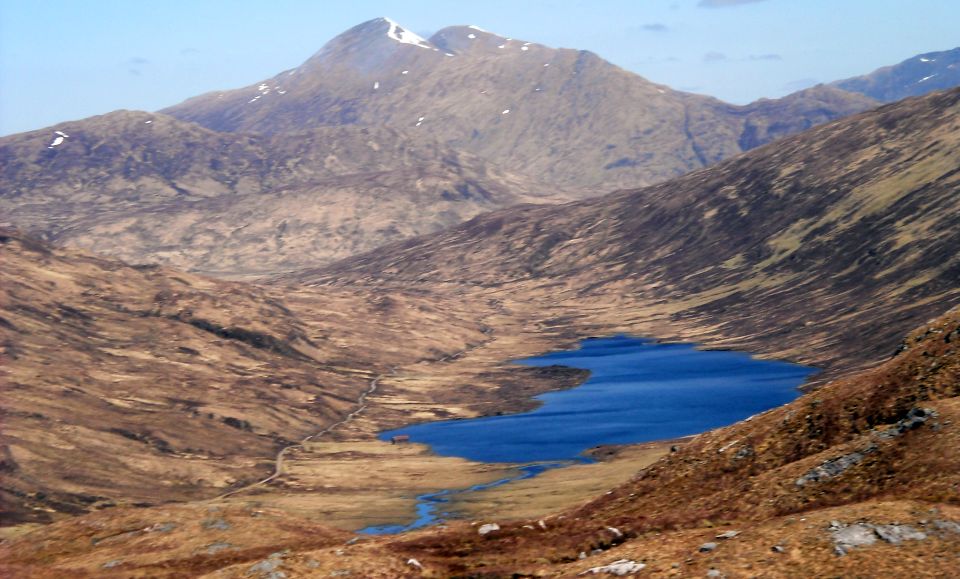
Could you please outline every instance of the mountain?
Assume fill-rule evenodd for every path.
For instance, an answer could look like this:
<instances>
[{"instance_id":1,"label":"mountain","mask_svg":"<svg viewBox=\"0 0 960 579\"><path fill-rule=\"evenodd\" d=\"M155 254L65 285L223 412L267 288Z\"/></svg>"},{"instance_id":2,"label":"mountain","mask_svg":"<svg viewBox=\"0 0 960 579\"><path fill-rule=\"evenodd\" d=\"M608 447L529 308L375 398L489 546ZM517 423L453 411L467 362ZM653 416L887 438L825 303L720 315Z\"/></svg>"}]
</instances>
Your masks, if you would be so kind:
<instances>
[{"instance_id":1,"label":"mountain","mask_svg":"<svg viewBox=\"0 0 960 579\"><path fill-rule=\"evenodd\" d=\"M958 199L954 192L960 179L960 89L896 103L805 132L667 183L560 206L523 207L484 215L444 232L403 242L323 268L290 275L285 282L384 287L446 287L516 299L568 322L575 313L609 329L647 333L656 318L669 337L689 322L746 349L794 357L830 367L840 360L873 360L889 351L907 328L960 300L960 231Z\"/></svg>"},{"instance_id":2,"label":"mountain","mask_svg":"<svg viewBox=\"0 0 960 579\"><path fill-rule=\"evenodd\" d=\"M206 498L271 474L276 451L343 419L375 378L396 364L452 354L484 339L483 326L467 315L456 301L429 301L399 292L387 296L336 291L279 293L243 283L211 280L154 266L135 267L72 250L58 249L14 230L0 230L0 354L2 361L0 441L0 508L5 526L24 521L48 522L64 515L126 504L152 504Z\"/></svg>"},{"instance_id":3,"label":"mountain","mask_svg":"<svg viewBox=\"0 0 960 579\"><path fill-rule=\"evenodd\" d=\"M834 382L791 403L677 445L674 452L591 501L538 519L463 521L400 536L346 536L300 516L251 503L245 506L178 505L143 509L114 509L55 523L0 544L0 569L9 577L108 576L194 577L214 572L222 577L315 576L412 577L570 577L641 572L660 576L716 576L813 577L879 576L950 577L959 571L960 509L956 500L960 454L960 348L960 312L955 310L922 325L903 339L899 353L879 367Z\"/></svg>"},{"instance_id":4,"label":"mountain","mask_svg":"<svg viewBox=\"0 0 960 579\"><path fill-rule=\"evenodd\" d=\"M957 495L960 345L960 229L958 219L960 88L899 102L812 129L665 183L558 206L524 205L484 214L454 228L389 245L332 265L278 276L263 285L213 280L156 266L136 266L56 247L13 230L0 232L0 341L3 358L0 484L4 523L51 523L5 529L0 542L0 575L16 577L109 576L488 576L575 576L611 565L661 575L853 576L857 574L955 576L960 517ZM476 465L429 455L422 447L375 442L375 434L397 424L490 415L530 405L529 396L583 379L559 368L523 369L506 361L618 332L696 341L709 348L736 348L820 366L824 371L812 390L793 403L675 444L672 453L589 501L530 521L509 512L394 537L350 537L325 525L343 523L338 509L357 509L366 521L390 512L413 513L411 497L443 487L433 477L461 484ZM164 147L186 147L168 161L188 176L209 163L197 141L244 140L223 171L225 194L242 199L256 183L257 147L283 149L292 134L218 133L176 120L131 115L131 127L167 123L182 131ZM164 195L204 200L192 177L160 178L155 160L124 174L110 156L104 178L124 175L131 204L162 204ZM123 151L131 137L119 130L89 141L83 126L32 136L41 155L69 159L69 146L108 147L117 134ZM97 191L38 170L33 195ZM448 46L389 27L388 41L439 54ZM277 174L297 185L314 177L274 164L259 179ZM21 176L37 165L31 161L4 167ZM757 123L755 133L777 133L779 125ZM774 116L777 103L756 104ZM490 464L486 480L502 478Z\"/></svg>"},{"instance_id":5,"label":"mountain","mask_svg":"<svg viewBox=\"0 0 960 579\"><path fill-rule=\"evenodd\" d=\"M877 105L875 99L835 86L819 86L776 99L735 106L707 97L674 91L621 69L588 52L560 49L506 38L469 26L453 26L425 40L385 18L359 25L332 40L303 65L247 88L199 96L162 113L118 112L0 139L0 225L20 227L49 241L87 249L133 263L159 263L194 272L244 279L320 265L408 237L439 231L484 212L523 203L559 202L664 181L771 141ZM946 53L915 58L923 66L953 66Z\"/></svg>"},{"instance_id":6,"label":"mountain","mask_svg":"<svg viewBox=\"0 0 960 579\"><path fill-rule=\"evenodd\" d=\"M831 83L832 86L851 92L859 93L882 102L891 102L912 96L919 96L933 91L947 89L960 85L960 47L951 50L927 53L915 56L895 65L880 68L868 74Z\"/></svg>"},{"instance_id":7,"label":"mountain","mask_svg":"<svg viewBox=\"0 0 960 579\"><path fill-rule=\"evenodd\" d=\"M564 199L563 193L501 170L470 154L462 153L423 139L415 142L386 127L322 127L281 135L222 134L161 114L123 111L0 139L0 212L6 225L20 227L53 242L80 247L129 261L162 263L184 269L238 277L292 270L369 250L384 243L449 227L488 210L536 200Z\"/></svg>"},{"instance_id":8,"label":"mountain","mask_svg":"<svg viewBox=\"0 0 960 579\"><path fill-rule=\"evenodd\" d=\"M508 170L559 186L583 189L583 195L658 182L716 162L784 134L876 106L872 99L827 86L781 105L733 106L709 97L678 92L621 69L590 52L551 48L540 44L506 38L467 25L444 28L426 40L383 17L357 26L336 37L300 66L242 89L203 94L161 112L220 131L279 133L320 126L389 126L417 139L432 138L456 149L472 152Z\"/></svg>"}]
</instances>

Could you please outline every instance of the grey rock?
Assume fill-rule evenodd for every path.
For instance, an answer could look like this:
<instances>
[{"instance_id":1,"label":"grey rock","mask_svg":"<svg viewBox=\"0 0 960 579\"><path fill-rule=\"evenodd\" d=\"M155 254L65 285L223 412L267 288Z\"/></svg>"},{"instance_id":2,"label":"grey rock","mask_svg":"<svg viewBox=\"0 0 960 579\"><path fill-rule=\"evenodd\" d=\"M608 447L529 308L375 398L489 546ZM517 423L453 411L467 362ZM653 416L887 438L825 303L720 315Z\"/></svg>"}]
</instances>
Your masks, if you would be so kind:
<instances>
[{"instance_id":1,"label":"grey rock","mask_svg":"<svg viewBox=\"0 0 960 579\"><path fill-rule=\"evenodd\" d=\"M478 530L478 535L484 536L490 533L495 532L500 530L500 526L495 523L489 523L480 526Z\"/></svg>"},{"instance_id":2,"label":"grey rock","mask_svg":"<svg viewBox=\"0 0 960 579\"><path fill-rule=\"evenodd\" d=\"M892 427L877 433L878 437L884 439L890 439L898 437L908 431L918 428L931 419L937 416L937 413L932 409L920 407L916 407L907 412L906 418L900 420Z\"/></svg>"},{"instance_id":3,"label":"grey rock","mask_svg":"<svg viewBox=\"0 0 960 579\"><path fill-rule=\"evenodd\" d=\"M712 551L718 547L717 543L713 542L709 542L702 544L699 548L699 552L708 552Z\"/></svg>"},{"instance_id":4,"label":"grey rock","mask_svg":"<svg viewBox=\"0 0 960 579\"><path fill-rule=\"evenodd\" d=\"M102 568L112 568L122 564L122 560L112 560L107 562L102 565Z\"/></svg>"},{"instance_id":5,"label":"grey rock","mask_svg":"<svg viewBox=\"0 0 960 579\"><path fill-rule=\"evenodd\" d=\"M779 545L773 545L775 546L771 547L771 551L777 553L782 554L786 552L785 548L783 546Z\"/></svg>"},{"instance_id":6,"label":"grey rock","mask_svg":"<svg viewBox=\"0 0 960 579\"><path fill-rule=\"evenodd\" d=\"M578 575L599 574L605 574L617 576L622 576L631 575L644 569L646 565L642 563L638 563L634 561L625 559L621 559L613 562L607 565L595 567L582 572Z\"/></svg>"},{"instance_id":7,"label":"grey rock","mask_svg":"<svg viewBox=\"0 0 960 579\"><path fill-rule=\"evenodd\" d=\"M166 522L164 523L158 523L151 526L144 530L147 532L152 532L167 533L172 531L177 528L177 524L170 522Z\"/></svg>"},{"instance_id":8,"label":"grey rock","mask_svg":"<svg viewBox=\"0 0 960 579\"><path fill-rule=\"evenodd\" d=\"M856 523L837 529L831 529L835 546L835 553L841 556L846 554L852 548L873 545L878 539L897 546L906 540L923 540L927 538L927 534L909 525L894 524L884 525L877 525L869 523Z\"/></svg>"},{"instance_id":9,"label":"grey rock","mask_svg":"<svg viewBox=\"0 0 960 579\"><path fill-rule=\"evenodd\" d=\"M850 547L858 547L872 545L877 541L877 536L872 526L864 523L857 523L845 527L833 532L833 539L836 545L845 551Z\"/></svg>"},{"instance_id":10,"label":"grey rock","mask_svg":"<svg viewBox=\"0 0 960 579\"><path fill-rule=\"evenodd\" d=\"M201 524L203 528L210 530L228 530L232 527L229 523L222 518L213 518L204 520Z\"/></svg>"},{"instance_id":11,"label":"grey rock","mask_svg":"<svg viewBox=\"0 0 960 579\"><path fill-rule=\"evenodd\" d=\"M283 572L278 570L283 563L284 552L277 552L272 554L267 558L256 563L249 567L246 573L247 576L257 574L264 579L282 579L287 576Z\"/></svg>"},{"instance_id":12,"label":"grey rock","mask_svg":"<svg viewBox=\"0 0 960 579\"><path fill-rule=\"evenodd\" d=\"M217 542L207 546L206 549L207 554L215 554L225 550L233 548L232 544L225 542Z\"/></svg>"},{"instance_id":13,"label":"grey rock","mask_svg":"<svg viewBox=\"0 0 960 579\"><path fill-rule=\"evenodd\" d=\"M926 534L908 525L877 525L874 530L878 537L887 542L896 545L900 544L905 540L923 540L927 538Z\"/></svg>"},{"instance_id":14,"label":"grey rock","mask_svg":"<svg viewBox=\"0 0 960 579\"><path fill-rule=\"evenodd\" d=\"M731 530L716 535L715 538L717 539L724 540L731 539L739 535L740 533L739 531Z\"/></svg>"},{"instance_id":15,"label":"grey rock","mask_svg":"<svg viewBox=\"0 0 960 579\"><path fill-rule=\"evenodd\" d=\"M936 520L933 524L936 529L940 531L946 531L955 533L960 534L960 523L952 521L946 520Z\"/></svg>"},{"instance_id":16,"label":"grey rock","mask_svg":"<svg viewBox=\"0 0 960 579\"><path fill-rule=\"evenodd\" d=\"M872 444L862 450L853 452L824 462L809 471L802 476L795 482L796 486L802 487L810 483L832 478L841 474L848 469L862 461L867 455L876 451L878 447L874 444Z\"/></svg>"},{"instance_id":17,"label":"grey rock","mask_svg":"<svg viewBox=\"0 0 960 579\"><path fill-rule=\"evenodd\" d=\"M715 569L711 569L707 571L706 576L709 577L723 577L723 575L719 570Z\"/></svg>"}]
</instances>

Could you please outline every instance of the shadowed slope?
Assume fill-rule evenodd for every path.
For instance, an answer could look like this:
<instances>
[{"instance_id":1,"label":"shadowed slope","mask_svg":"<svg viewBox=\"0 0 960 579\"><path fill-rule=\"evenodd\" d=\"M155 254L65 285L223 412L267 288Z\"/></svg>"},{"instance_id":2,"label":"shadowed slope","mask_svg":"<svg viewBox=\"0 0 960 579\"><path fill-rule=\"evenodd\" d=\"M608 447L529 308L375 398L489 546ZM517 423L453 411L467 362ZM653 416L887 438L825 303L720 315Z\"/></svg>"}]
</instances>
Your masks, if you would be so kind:
<instances>
[{"instance_id":1,"label":"shadowed slope","mask_svg":"<svg viewBox=\"0 0 960 579\"><path fill-rule=\"evenodd\" d=\"M266 136L219 133L160 114L122 111L56 126L66 137L59 137L53 128L0 138L0 209L5 221L48 239L134 262L156 262L191 270L237 276L270 273L314 265L370 249L387 242L448 227L480 213L526 201L563 199L562 192L540 186L525 178L508 174L472 155L451 150L428 140L413 142L386 128L326 127L277 136Z\"/></svg>"},{"instance_id":2,"label":"shadowed slope","mask_svg":"<svg viewBox=\"0 0 960 579\"><path fill-rule=\"evenodd\" d=\"M751 349L771 350L823 365L850 356L863 361L888 353L905 328L960 299L960 236L957 187L960 182L960 89L902 102L810 131L662 185L563 206L521 208L485 215L440 234L420 238L289 278L299 283L444 286L453 285L544 304L561 304L582 311L609 309L612 319L628 319L632 310L656 305L676 322L694 322Z\"/></svg>"}]
</instances>

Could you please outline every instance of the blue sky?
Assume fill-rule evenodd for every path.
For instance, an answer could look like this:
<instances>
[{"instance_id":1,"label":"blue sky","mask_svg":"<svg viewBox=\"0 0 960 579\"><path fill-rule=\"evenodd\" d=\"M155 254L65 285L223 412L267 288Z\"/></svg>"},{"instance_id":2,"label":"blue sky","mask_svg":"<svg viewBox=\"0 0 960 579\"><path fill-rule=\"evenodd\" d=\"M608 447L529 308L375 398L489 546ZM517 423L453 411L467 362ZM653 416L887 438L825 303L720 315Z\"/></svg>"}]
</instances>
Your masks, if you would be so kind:
<instances>
[{"instance_id":1,"label":"blue sky","mask_svg":"<svg viewBox=\"0 0 960 579\"><path fill-rule=\"evenodd\" d=\"M622 67L678 89L708 94L740 104L762 97L777 97L812 84L853 76L921 53L960 47L960 2L949 0L492 0L477 2L442 0L383 1L231 0L0 0L0 134L9 134L119 109L155 110L203 92L246 85L301 63L331 38L355 24L384 15L425 36L449 24L473 24L503 35L550 45L590 50Z\"/></svg>"}]
</instances>

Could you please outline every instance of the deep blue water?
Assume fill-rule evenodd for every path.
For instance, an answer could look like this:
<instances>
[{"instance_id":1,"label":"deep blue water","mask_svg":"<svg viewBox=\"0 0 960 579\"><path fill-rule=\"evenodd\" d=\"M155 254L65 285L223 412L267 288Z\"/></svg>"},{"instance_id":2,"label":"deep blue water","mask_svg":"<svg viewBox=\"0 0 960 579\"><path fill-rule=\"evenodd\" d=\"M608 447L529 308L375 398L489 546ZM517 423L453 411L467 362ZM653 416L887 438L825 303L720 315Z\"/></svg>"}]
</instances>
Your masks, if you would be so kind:
<instances>
[{"instance_id":1,"label":"deep blue water","mask_svg":"<svg viewBox=\"0 0 960 579\"><path fill-rule=\"evenodd\" d=\"M724 426L791 401L801 393L796 389L815 369L785 362L760 360L740 352L696 350L693 344L662 344L649 340L621 336L583 340L580 348L516 361L529 366L562 365L590 370L590 378L577 388L537 396L544 404L533 411L511 415L427 423L380 433L384 441L397 434L408 434L412 442L428 444L437 454L463 457L477 461L525 463L576 459L582 452L597 445L634 443L681 437Z\"/></svg>"},{"instance_id":2,"label":"deep blue water","mask_svg":"<svg viewBox=\"0 0 960 579\"><path fill-rule=\"evenodd\" d=\"M437 454L462 457L482 462L521 463L518 476L464 489L449 489L418 496L417 517L412 523L369 527L360 531L375 534L396 533L434 524L450 516L441 509L456 495L481 490L536 476L546 470L589 460L580 453L598 445L635 443L683 437L726 425L789 402L800 394L797 388L816 369L784 362L760 360L739 352L697 350L693 344L663 344L643 339L619 336L584 340L578 350L558 352L516 361L529 366L561 365L590 370L588 381L573 389L539 395L543 405L533 411L511 415L420 424L380 433L382 441L399 434L409 435L411 441L430 445Z\"/></svg>"}]
</instances>

